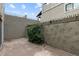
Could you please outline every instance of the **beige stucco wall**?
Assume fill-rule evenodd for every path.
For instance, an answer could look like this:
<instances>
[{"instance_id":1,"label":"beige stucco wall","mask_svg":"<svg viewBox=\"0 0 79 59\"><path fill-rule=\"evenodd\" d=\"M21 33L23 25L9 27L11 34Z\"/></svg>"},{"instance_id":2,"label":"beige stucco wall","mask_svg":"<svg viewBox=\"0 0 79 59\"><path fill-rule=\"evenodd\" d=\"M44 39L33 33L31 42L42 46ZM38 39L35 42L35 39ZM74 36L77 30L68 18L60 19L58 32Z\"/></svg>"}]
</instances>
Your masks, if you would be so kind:
<instances>
[{"instance_id":1,"label":"beige stucco wall","mask_svg":"<svg viewBox=\"0 0 79 59\"><path fill-rule=\"evenodd\" d=\"M40 22L44 22L52 20L56 19L54 20L66 17L70 15L72 15L79 14L79 9L77 9L69 11L66 12L64 6L66 4L62 3L58 3L60 4L55 3L51 3L46 5L45 3L42 7L43 9Z\"/></svg>"},{"instance_id":2,"label":"beige stucco wall","mask_svg":"<svg viewBox=\"0 0 79 59\"><path fill-rule=\"evenodd\" d=\"M42 7L43 8L42 12L45 12L50 9L55 7L60 4L62 3L50 3L48 4L43 4Z\"/></svg>"},{"instance_id":3,"label":"beige stucco wall","mask_svg":"<svg viewBox=\"0 0 79 59\"><path fill-rule=\"evenodd\" d=\"M0 14L1 16L3 12L2 8L3 10L3 5L4 4L0 3Z\"/></svg>"},{"instance_id":4,"label":"beige stucco wall","mask_svg":"<svg viewBox=\"0 0 79 59\"><path fill-rule=\"evenodd\" d=\"M5 25L4 32L4 36L5 40L9 40L17 38L21 38L25 36L25 27L29 24L37 23L39 21L35 21L33 20L20 17L8 15L5 15L4 19L5 19L4 27Z\"/></svg>"}]
</instances>

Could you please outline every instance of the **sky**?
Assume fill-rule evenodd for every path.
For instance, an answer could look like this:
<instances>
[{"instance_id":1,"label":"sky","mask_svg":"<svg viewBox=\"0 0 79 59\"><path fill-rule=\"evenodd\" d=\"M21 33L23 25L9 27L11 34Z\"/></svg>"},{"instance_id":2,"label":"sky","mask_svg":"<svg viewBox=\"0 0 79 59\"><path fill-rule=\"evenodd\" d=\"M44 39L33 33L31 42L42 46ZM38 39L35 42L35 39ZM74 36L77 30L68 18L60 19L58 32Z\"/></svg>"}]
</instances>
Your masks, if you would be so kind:
<instances>
[{"instance_id":1,"label":"sky","mask_svg":"<svg viewBox=\"0 0 79 59\"><path fill-rule=\"evenodd\" d=\"M36 20L37 19L36 16L42 9L42 4L40 3L7 3L4 5L5 9L5 14L16 16L23 17L26 15L28 16L26 17L32 19Z\"/></svg>"}]
</instances>

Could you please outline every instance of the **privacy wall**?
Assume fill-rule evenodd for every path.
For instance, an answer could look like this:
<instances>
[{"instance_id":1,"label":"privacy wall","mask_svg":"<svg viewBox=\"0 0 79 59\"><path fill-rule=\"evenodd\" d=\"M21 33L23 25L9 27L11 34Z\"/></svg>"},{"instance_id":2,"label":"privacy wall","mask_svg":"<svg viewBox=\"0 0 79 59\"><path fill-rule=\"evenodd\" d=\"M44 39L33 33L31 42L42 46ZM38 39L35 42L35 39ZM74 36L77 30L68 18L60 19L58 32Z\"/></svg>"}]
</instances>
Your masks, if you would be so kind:
<instances>
[{"instance_id":1,"label":"privacy wall","mask_svg":"<svg viewBox=\"0 0 79 59\"><path fill-rule=\"evenodd\" d=\"M0 3L0 46L2 46L3 42L3 29L2 31L3 27L2 28L4 21L4 14L3 10L4 12L3 7L3 3Z\"/></svg>"},{"instance_id":2,"label":"privacy wall","mask_svg":"<svg viewBox=\"0 0 79 59\"><path fill-rule=\"evenodd\" d=\"M9 40L19 38L21 38L25 36L25 27L29 24L39 23L38 22L38 21L33 20L20 17L8 15L5 15L4 20L5 18L4 27L4 37L5 39L3 40Z\"/></svg>"},{"instance_id":3,"label":"privacy wall","mask_svg":"<svg viewBox=\"0 0 79 59\"><path fill-rule=\"evenodd\" d=\"M79 15L71 17L70 17L57 20L53 21L48 21L50 22L43 23L44 30L44 34L45 42L53 47L59 48L69 52L73 53L77 55L79 55Z\"/></svg>"}]
</instances>

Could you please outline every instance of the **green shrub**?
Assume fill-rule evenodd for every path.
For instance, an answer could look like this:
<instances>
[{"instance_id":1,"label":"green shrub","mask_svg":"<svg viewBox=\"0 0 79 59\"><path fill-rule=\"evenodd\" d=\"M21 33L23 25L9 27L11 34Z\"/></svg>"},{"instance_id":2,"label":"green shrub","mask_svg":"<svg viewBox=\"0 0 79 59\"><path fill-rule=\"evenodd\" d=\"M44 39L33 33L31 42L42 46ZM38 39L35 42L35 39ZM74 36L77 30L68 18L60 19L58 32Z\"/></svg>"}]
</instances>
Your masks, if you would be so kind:
<instances>
[{"instance_id":1,"label":"green shrub","mask_svg":"<svg viewBox=\"0 0 79 59\"><path fill-rule=\"evenodd\" d=\"M30 42L38 44L43 44L44 43L42 30L42 26L38 24L32 24L34 25L29 25L25 28L27 28L27 34Z\"/></svg>"}]
</instances>

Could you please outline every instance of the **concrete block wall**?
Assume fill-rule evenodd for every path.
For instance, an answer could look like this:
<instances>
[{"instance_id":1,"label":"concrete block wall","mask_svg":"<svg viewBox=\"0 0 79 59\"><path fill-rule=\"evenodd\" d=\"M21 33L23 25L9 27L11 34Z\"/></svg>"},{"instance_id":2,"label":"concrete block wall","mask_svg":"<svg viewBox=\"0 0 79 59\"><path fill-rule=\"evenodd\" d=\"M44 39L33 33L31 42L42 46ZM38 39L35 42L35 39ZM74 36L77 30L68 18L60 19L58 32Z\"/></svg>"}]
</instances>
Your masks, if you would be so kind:
<instances>
[{"instance_id":1,"label":"concrete block wall","mask_svg":"<svg viewBox=\"0 0 79 59\"><path fill-rule=\"evenodd\" d=\"M79 55L79 16L77 16L77 17L75 16L75 17L71 17L71 18L65 18L65 19L61 19L60 23L59 21L57 22L57 21L51 21L51 24L49 23L48 24L46 23L46 24L43 24L43 27L44 27L44 38L45 38L45 41L49 45L53 47L56 47L56 48L62 49L71 53L76 54L76 55ZM63 20L64 20L64 21ZM70 20L70 21L69 20ZM63 21L63 22L62 21Z\"/></svg>"},{"instance_id":2,"label":"concrete block wall","mask_svg":"<svg viewBox=\"0 0 79 59\"><path fill-rule=\"evenodd\" d=\"M4 40L9 40L19 38L21 38L25 36L25 27L30 24L34 24L39 22L34 20L33 20L20 17L8 15L5 15L4 18L5 19L4 24Z\"/></svg>"}]
</instances>

